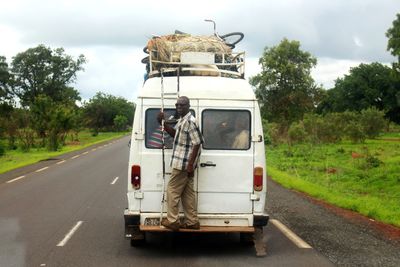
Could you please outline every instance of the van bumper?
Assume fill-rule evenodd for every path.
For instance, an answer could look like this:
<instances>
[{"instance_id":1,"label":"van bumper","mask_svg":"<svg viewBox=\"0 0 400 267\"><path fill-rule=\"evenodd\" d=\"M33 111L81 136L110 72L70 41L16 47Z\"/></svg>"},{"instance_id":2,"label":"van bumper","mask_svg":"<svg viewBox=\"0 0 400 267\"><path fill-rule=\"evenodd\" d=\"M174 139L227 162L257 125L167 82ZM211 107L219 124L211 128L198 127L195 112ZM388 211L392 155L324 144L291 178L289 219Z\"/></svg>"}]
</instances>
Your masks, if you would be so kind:
<instances>
[{"instance_id":1,"label":"van bumper","mask_svg":"<svg viewBox=\"0 0 400 267\"><path fill-rule=\"evenodd\" d=\"M135 239L142 239L144 238L143 234L140 230L139 225L140 227L140 214L131 212L126 209L124 212L125 230L125 238L128 239L134 240Z\"/></svg>"},{"instance_id":2,"label":"van bumper","mask_svg":"<svg viewBox=\"0 0 400 267\"><path fill-rule=\"evenodd\" d=\"M264 214L260 215L254 215L253 220L253 226L256 227L262 227L267 225L269 220L269 215L267 214Z\"/></svg>"},{"instance_id":3,"label":"van bumper","mask_svg":"<svg viewBox=\"0 0 400 267\"><path fill-rule=\"evenodd\" d=\"M267 225L269 218L269 214L227 215L221 215L199 214L200 223L205 225L204 231L215 232L223 231L228 232L241 232L254 231L255 228L259 228ZM147 213L133 212L126 209L124 213L125 227L125 237L129 239L140 239L144 231L160 231L159 222L159 213ZM224 223L228 222L231 221L232 226L224 225ZM249 226L248 222L253 222Z\"/></svg>"}]
</instances>

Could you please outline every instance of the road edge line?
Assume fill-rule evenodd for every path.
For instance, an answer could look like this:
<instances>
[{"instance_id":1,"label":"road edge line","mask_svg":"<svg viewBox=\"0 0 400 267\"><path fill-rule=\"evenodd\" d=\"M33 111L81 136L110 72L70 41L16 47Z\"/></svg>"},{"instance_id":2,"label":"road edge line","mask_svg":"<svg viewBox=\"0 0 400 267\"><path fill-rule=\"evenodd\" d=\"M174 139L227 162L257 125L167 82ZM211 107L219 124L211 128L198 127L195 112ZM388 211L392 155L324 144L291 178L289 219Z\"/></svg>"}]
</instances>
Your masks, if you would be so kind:
<instances>
[{"instance_id":1,"label":"road edge line","mask_svg":"<svg viewBox=\"0 0 400 267\"><path fill-rule=\"evenodd\" d=\"M24 178L27 176L23 175L21 176L20 176L16 178L12 179L8 181L5 182L7 183L11 183Z\"/></svg>"},{"instance_id":2,"label":"road edge line","mask_svg":"<svg viewBox=\"0 0 400 267\"><path fill-rule=\"evenodd\" d=\"M270 222L275 226L289 239L298 247L301 248L312 248L312 247L298 236L287 227L278 220L274 219L270 219Z\"/></svg>"},{"instance_id":3,"label":"road edge line","mask_svg":"<svg viewBox=\"0 0 400 267\"><path fill-rule=\"evenodd\" d=\"M49 166L45 166L47 167L44 167L35 171L36 172L40 172L45 170L49 168Z\"/></svg>"}]
</instances>

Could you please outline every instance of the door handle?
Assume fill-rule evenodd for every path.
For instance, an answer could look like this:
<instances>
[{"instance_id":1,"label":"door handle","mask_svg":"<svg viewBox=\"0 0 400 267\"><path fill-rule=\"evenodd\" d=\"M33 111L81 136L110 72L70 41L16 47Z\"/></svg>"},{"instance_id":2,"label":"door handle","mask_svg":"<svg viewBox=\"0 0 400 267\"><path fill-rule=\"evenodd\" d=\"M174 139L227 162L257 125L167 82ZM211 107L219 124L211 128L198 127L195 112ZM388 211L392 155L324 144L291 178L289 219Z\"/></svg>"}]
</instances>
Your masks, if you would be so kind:
<instances>
[{"instance_id":1,"label":"door handle","mask_svg":"<svg viewBox=\"0 0 400 267\"><path fill-rule=\"evenodd\" d=\"M217 165L212 162L207 162L205 163L200 163L200 167L214 167Z\"/></svg>"}]
</instances>

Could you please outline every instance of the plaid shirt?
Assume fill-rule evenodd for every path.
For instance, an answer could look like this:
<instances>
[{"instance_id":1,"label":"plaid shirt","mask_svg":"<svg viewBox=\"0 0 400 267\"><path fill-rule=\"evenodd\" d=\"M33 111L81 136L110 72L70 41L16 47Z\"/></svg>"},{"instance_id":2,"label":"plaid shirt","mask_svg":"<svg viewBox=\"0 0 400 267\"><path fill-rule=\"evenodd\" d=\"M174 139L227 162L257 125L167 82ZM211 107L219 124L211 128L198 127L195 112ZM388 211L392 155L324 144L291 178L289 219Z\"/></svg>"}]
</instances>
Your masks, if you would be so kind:
<instances>
[{"instance_id":1,"label":"plaid shirt","mask_svg":"<svg viewBox=\"0 0 400 267\"><path fill-rule=\"evenodd\" d=\"M180 118L175 128L176 130L172 155L170 167L180 170L186 170L189 158L193 150L193 146L203 143L203 138L194 118L189 111L184 117ZM200 154L200 148L199 151L194 162L194 167L196 167L197 160Z\"/></svg>"}]
</instances>

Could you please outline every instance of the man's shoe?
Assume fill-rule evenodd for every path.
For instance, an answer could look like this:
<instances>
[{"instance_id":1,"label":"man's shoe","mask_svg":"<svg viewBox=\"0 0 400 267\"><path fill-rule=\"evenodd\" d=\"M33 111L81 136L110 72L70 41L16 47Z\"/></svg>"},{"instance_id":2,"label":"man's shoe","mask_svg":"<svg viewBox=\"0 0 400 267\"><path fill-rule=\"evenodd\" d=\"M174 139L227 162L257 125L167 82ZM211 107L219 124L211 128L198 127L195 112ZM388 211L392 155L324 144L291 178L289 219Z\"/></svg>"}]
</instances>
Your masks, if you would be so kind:
<instances>
[{"instance_id":1,"label":"man's shoe","mask_svg":"<svg viewBox=\"0 0 400 267\"><path fill-rule=\"evenodd\" d=\"M184 229L196 229L196 230L200 229L200 225L199 222L194 223L196 224L191 224L185 223L181 225L181 228Z\"/></svg>"},{"instance_id":2,"label":"man's shoe","mask_svg":"<svg viewBox=\"0 0 400 267\"><path fill-rule=\"evenodd\" d=\"M167 218L163 218L161 222L161 225L169 229L174 231L178 231L180 226L179 222L178 221L173 223L170 222Z\"/></svg>"}]
</instances>

